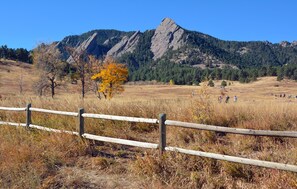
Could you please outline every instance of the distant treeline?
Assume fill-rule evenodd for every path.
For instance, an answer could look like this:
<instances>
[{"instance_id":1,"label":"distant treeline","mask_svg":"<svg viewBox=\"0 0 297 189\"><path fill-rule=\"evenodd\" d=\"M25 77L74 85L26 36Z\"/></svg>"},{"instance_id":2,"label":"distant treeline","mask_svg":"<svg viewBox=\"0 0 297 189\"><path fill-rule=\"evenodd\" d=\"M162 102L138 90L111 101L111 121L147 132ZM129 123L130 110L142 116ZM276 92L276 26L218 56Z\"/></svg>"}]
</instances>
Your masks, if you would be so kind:
<instances>
[{"instance_id":1,"label":"distant treeline","mask_svg":"<svg viewBox=\"0 0 297 189\"><path fill-rule=\"evenodd\" d=\"M148 81L155 80L163 82L167 82L172 81L176 84L181 85L189 85L198 84L203 81L212 80L224 80L239 81L242 83L247 83L252 81L256 81L258 77L273 76L277 76L277 80L281 80L285 78L292 79L297 81L297 64L291 64L280 66L273 66L267 65L259 67L239 69L235 69L227 66L224 68L203 69L199 68L195 68L185 65L178 64L165 62L160 62L153 66L151 65L143 66L139 67L139 69L131 71L129 75L129 81Z\"/></svg>"},{"instance_id":2,"label":"distant treeline","mask_svg":"<svg viewBox=\"0 0 297 189\"><path fill-rule=\"evenodd\" d=\"M0 58L8 59L13 60L29 63L32 63L32 60L31 53L27 50L23 48L16 48L18 49L9 48L5 45L4 45L0 47Z\"/></svg>"}]
</instances>

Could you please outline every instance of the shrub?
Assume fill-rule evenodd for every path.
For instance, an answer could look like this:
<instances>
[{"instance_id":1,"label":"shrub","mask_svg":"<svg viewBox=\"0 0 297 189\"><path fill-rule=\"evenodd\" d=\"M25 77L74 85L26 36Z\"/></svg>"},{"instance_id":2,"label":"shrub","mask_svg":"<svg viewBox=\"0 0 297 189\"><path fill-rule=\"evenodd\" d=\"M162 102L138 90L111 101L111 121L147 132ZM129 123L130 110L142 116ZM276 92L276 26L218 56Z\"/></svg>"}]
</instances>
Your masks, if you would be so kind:
<instances>
[{"instance_id":1,"label":"shrub","mask_svg":"<svg viewBox=\"0 0 297 189\"><path fill-rule=\"evenodd\" d=\"M226 87L227 85L227 83L224 79L221 83L222 88L223 87Z\"/></svg>"},{"instance_id":2,"label":"shrub","mask_svg":"<svg viewBox=\"0 0 297 189\"><path fill-rule=\"evenodd\" d=\"M208 82L208 86L213 87L216 85L214 83L213 80L209 80Z\"/></svg>"}]
</instances>

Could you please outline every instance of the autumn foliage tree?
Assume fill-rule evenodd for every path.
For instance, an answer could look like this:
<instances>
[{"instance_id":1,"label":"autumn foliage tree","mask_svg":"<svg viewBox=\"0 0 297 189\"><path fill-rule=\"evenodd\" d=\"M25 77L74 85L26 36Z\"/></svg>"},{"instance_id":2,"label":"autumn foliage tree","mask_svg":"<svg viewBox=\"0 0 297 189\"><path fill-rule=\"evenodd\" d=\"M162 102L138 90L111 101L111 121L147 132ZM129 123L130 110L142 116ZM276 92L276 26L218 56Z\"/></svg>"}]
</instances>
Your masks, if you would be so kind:
<instances>
[{"instance_id":1,"label":"autumn foliage tree","mask_svg":"<svg viewBox=\"0 0 297 189\"><path fill-rule=\"evenodd\" d=\"M118 63L113 59L109 57L104 61L104 62L100 69L99 73L96 74L91 77L91 79L96 80L100 82L98 92L101 92L104 96L106 98L111 99L114 95L115 94L120 93L124 91L124 89L123 85L126 80L127 82L128 74L128 70L126 66L122 64Z\"/></svg>"}]
</instances>

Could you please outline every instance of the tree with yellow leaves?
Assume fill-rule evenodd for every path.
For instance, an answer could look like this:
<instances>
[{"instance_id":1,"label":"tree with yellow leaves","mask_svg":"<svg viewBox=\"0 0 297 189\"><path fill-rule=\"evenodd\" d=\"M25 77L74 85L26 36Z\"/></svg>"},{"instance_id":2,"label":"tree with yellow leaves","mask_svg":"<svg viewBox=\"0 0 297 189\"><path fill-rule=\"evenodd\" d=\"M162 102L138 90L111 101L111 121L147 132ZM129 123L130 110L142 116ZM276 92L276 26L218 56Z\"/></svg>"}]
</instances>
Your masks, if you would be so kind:
<instances>
[{"instance_id":1,"label":"tree with yellow leaves","mask_svg":"<svg viewBox=\"0 0 297 189\"><path fill-rule=\"evenodd\" d=\"M100 82L98 92L101 92L104 96L106 98L111 99L116 93L120 93L124 91L124 89L123 85L125 81L127 81L128 74L128 70L126 66L122 64L117 63L113 58L108 57L104 62L99 72L91 77L91 79L96 80Z\"/></svg>"}]
</instances>

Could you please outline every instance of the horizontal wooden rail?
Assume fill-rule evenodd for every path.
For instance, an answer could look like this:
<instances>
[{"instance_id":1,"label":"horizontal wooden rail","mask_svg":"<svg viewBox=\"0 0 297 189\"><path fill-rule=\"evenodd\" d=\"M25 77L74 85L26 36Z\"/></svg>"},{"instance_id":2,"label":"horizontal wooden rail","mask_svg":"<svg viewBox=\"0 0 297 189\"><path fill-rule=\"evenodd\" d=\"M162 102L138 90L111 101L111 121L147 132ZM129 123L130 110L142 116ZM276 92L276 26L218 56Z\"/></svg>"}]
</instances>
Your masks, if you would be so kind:
<instances>
[{"instance_id":1,"label":"horizontal wooden rail","mask_svg":"<svg viewBox=\"0 0 297 189\"><path fill-rule=\"evenodd\" d=\"M32 108L31 106L30 111L38 112L49 113L61 115L73 116L77 117L78 115L78 113L74 112L58 111L54 110L50 110L37 108Z\"/></svg>"},{"instance_id":2,"label":"horizontal wooden rail","mask_svg":"<svg viewBox=\"0 0 297 189\"><path fill-rule=\"evenodd\" d=\"M65 130L54 129L46 127L30 124L29 127L32 128L45 131L59 133L65 133L75 135L79 135L78 132L69 131ZM20 123L6 122L0 121L0 125L16 126L19 126L26 127L26 124L24 123Z\"/></svg>"},{"instance_id":3,"label":"horizontal wooden rail","mask_svg":"<svg viewBox=\"0 0 297 189\"><path fill-rule=\"evenodd\" d=\"M225 155L218 154L206 152L190 150L185 149L176 147L165 147L165 150L169 151L178 152L186 154L199 156L204 157L211 158L219 160L223 160L231 162L239 163L243 164L252 165L269 168L271 168L288 171L297 172L297 166L295 165L286 164L273 162L258 160L251 159L238 157Z\"/></svg>"},{"instance_id":4,"label":"horizontal wooden rail","mask_svg":"<svg viewBox=\"0 0 297 189\"><path fill-rule=\"evenodd\" d=\"M25 111L26 109L27 108L22 108L8 107L0 107L0 110L15 111Z\"/></svg>"},{"instance_id":5,"label":"horizontal wooden rail","mask_svg":"<svg viewBox=\"0 0 297 189\"><path fill-rule=\"evenodd\" d=\"M77 135L77 136L79 135L78 132L63 130L49 128L41 126L30 124L30 126L28 127L32 128L45 131L59 133L65 133L73 135Z\"/></svg>"},{"instance_id":6,"label":"horizontal wooden rail","mask_svg":"<svg viewBox=\"0 0 297 189\"><path fill-rule=\"evenodd\" d=\"M209 125L190 123L177 121L167 120L165 122L166 125L173 126L188 128L203 130L214 131L227 133L240 134L245 135L262 136L281 137L286 137L297 138L297 132L295 131L281 131L261 130L244 129L238 128L233 128L218 126Z\"/></svg>"},{"instance_id":7,"label":"horizontal wooden rail","mask_svg":"<svg viewBox=\"0 0 297 189\"><path fill-rule=\"evenodd\" d=\"M122 139L107 137L99 136L85 133L81 136L85 138L98 141L114 143L132 146L146 148L156 149L158 148L158 144L156 144L144 142L135 141ZM30 126L28 127L32 128L46 131L58 133L65 133L75 135L79 135L79 133L70 131L54 129L36 125L30 124ZM24 123L18 123L6 122L0 121L0 125L22 126L24 127L27 125Z\"/></svg>"},{"instance_id":8,"label":"horizontal wooden rail","mask_svg":"<svg viewBox=\"0 0 297 189\"><path fill-rule=\"evenodd\" d=\"M86 118L95 118L104 119L115 120L122 121L137 122L148 123L157 124L158 122L158 120L157 119L143 118L133 117L119 116L109 115L99 114L83 113L82 116Z\"/></svg>"},{"instance_id":9,"label":"horizontal wooden rail","mask_svg":"<svg viewBox=\"0 0 297 189\"><path fill-rule=\"evenodd\" d=\"M158 144L148 143L144 142L134 141L130 140L122 139L107 137L99 136L85 133L85 134L82 135L83 137L88 139L100 141L114 143L126 145L138 147L147 148L156 149L158 148Z\"/></svg>"},{"instance_id":10,"label":"horizontal wooden rail","mask_svg":"<svg viewBox=\"0 0 297 189\"><path fill-rule=\"evenodd\" d=\"M27 125L24 123L18 123L8 122L0 121L0 125L4 125L15 126L20 126L24 127Z\"/></svg>"}]
</instances>

